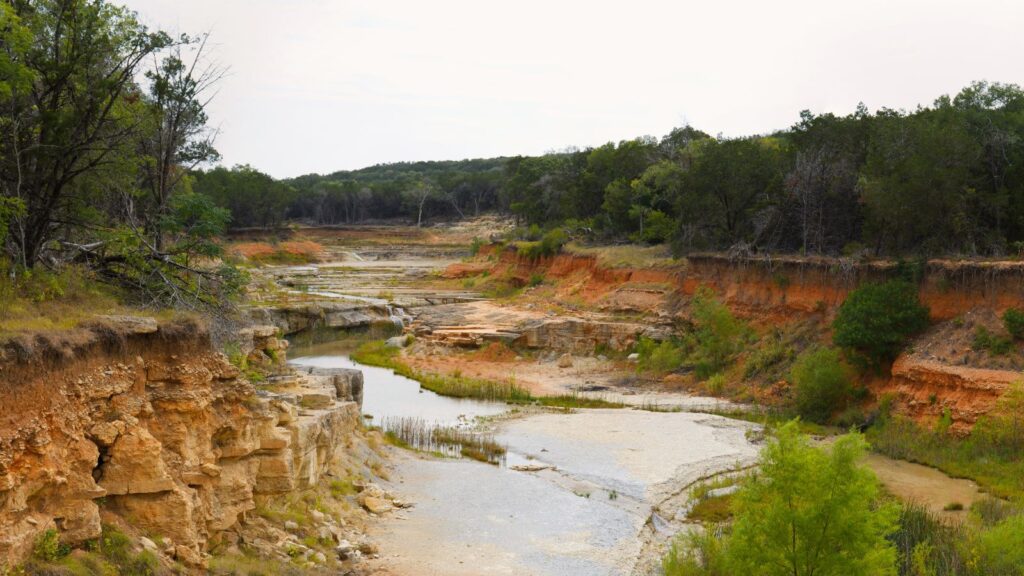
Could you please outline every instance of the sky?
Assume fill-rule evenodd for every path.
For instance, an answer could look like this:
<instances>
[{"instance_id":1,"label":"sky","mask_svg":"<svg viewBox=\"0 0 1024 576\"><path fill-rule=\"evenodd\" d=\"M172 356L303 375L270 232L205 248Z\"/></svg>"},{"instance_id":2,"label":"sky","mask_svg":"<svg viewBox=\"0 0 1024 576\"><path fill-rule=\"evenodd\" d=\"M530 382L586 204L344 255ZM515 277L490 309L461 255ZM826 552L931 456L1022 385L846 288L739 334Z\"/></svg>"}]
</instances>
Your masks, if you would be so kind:
<instances>
[{"instance_id":1,"label":"sky","mask_svg":"<svg viewBox=\"0 0 1024 576\"><path fill-rule=\"evenodd\" d=\"M542 0L118 0L134 10L148 26L178 33L211 33L211 58L228 69L208 110L224 165L249 164L278 178L356 168L388 162L539 154L572 146L584 147L646 135L660 136L683 124L728 137L763 133L793 125L801 111L848 113L861 101L873 111L881 107L912 109L979 79L1024 84L1024 3L1020 0Z\"/></svg>"}]
</instances>

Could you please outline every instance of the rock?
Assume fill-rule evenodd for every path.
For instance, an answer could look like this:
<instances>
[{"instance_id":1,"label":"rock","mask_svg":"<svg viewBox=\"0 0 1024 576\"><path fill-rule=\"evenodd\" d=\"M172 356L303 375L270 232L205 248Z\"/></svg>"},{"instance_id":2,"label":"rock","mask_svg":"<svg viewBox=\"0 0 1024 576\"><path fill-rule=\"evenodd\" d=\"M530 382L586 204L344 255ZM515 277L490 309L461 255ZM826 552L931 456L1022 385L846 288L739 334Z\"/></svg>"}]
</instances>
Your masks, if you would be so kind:
<instances>
[{"instance_id":1,"label":"rock","mask_svg":"<svg viewBox=\"0 0 1024 576\"><path fill-rule=\"evenodd\" d=\"M378 548L373 544L369 542L363 542L358 545L358 551L366 555L378 554Z\"/></svg>"},{"instance_id":2,"label":"rock","mask_svg":"<svg viewBox=\"0 0 1024 576\"><path fill-rule=\"evenodd\" d=\"M608 360L608 357L602 354L600 355L598 355L597 358L598 360L603 362Z\"/></svg>"},{"instance_id":3,"label":"rock","mask_svg":"<svg viewBox=\"0 0 1024 576\"><path fill-rule=\"evenodd\" d=\"M558 362L558 368L569 368L573 366L573 359L571 354L566 353L559 357Z\"/></svg>"},{"instance_id":4,"label":"rock","mask_svg":"<svg viewBox=\"0 0 1024 576\"><path fill-rule=\"evenodd\" d=\"M294 521L289 520L284 523L284 528L289 531L293 532L298 530L299 529L299 525Z\"/></svg>"},{"instance_id":5,"label":"rock","mask_svg":"<svg viewBox=\"0 0 1024 576\"><path fill-rule=\"evenodd\" d=\"M354 549L354 547L347 539L342 539L335 548L335 551L340 561L341 560L348 560Z\"/></svg>"},{"instance_id":6,"label":"rock","mask_svg":"<svg viewBox=\"0 0 1024 576\"><path fill-rule=\"evenodd\" d=\"M196 551L191 548L181 545L177 545L174 550L176 559L185 564L190 566L205 567L205 562L202 556Z\"/></svg>"},{"instance_id":7,"label":"rock","mask_svg":"<svg viewBox=\"0 0 1024 576\"><path fill-rule=\"evenodd\" d=\"M391 502L383 498L362 495L359 499L360 505L368 511L375 514L383 514L392 510L393 507Z\"/></svg>"},{"instance_id":8,"label":"rock","mask_svg":"<svg viewBox=\"0 0 1024 576\"><path fill-rule=\"evenodd\" d=\"M155 542L144 536L139 538L139 542L143 547L143 548L152 552L158 552L158 548Z\"/></svg>"},{"instance_id":9,"label":"rock","mask_svg":"<svg viewBox=\"0 0 1024 576\"><path fill-rule=\"evenodd\" d=\"M322 564L326 563L327 559L325 555L321 552L315 552L312 556L313 561L318 564Z\"/></svg>"},{"instance_id":10,"label":"rock","mask_svg":"<svg viewBox=\"0 0 1024 576\"><path fill-rule=\"evenodd\" d=\"M303 394L300 399L299 403L303 408L317 410L327 409L334 404L334 398L326 393L315 392L311 393Z\"/></svg>"},{"instance_id":11,"label":"rock","mask_svg":"<svg viewBox=\"0 0 1024 576\"><path fill-rule=\"evenodd\" d=\"M398 499L393 499L392 504L397 508L405 509L413 507L413 503Z\"/></svg>"},{"instance_id":12,"label":"rock","mask_svg":"<svg viewBox=\"0 0 1024 576\"><path fill-rule=\"evenodd\" d=\"M317 522L322 522L326 519L326 515L321 512L317 510L312 510L310 513L311 517Z\"/></svg>"},{"instance_id":13,"label":"rock","mask_svg":"<svg viewBox=\"0 0 1024 576\"><path fill-rule=\"evenodd\" d=\"M401 335L399 336L395 336L387 339L385 343L386 346L392 348L405 348L408 344L408 335Z\"/></svg>"},{"instance_id":14,"label":"rock","mask_svg":"<svg viewBox=\"0 0 1024 576\"><path fill-rule=\"evenodd\" d=\"M639 354L637 353L632 353L627 356L627 360L631 362L638 362L639 360Z\"/></svg>"},{"instance_id":15,"label":"rock","mask_svg":"<svg viewBox=\"0 0 1024 576\"><path fill-rule=\"evenodd\" d=\"M510 469L523 472L535 472L547 469L554 469L554 465L539 463L527 463L525 464L520 464L512 466Z\"/></svg>"}]
</instances>

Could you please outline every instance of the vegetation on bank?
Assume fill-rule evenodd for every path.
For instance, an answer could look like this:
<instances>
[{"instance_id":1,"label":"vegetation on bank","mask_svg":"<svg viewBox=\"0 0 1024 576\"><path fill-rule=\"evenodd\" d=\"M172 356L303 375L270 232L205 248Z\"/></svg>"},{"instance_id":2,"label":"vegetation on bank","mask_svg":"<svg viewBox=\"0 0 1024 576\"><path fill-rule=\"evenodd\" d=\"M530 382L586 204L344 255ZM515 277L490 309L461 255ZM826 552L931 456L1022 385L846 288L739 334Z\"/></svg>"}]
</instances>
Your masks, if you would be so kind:
<instances>
[{"instance_id":1,"label":"vegetation on bank","mask_svg":"<svg viewBox=\"0 0 1024 576\"><path fill-rule=\"evenodd\" d=\"M4 576L25 576L40 575L69 576L103 576L121 574L143 576L154 576L159 573L160 567L156 554L147 550L137 552L131 538L113 526L104 525L100 537L74 549L60 543L57 531L52 529L44 532L35 542L31 558L23 565L6 570L0 565L0 573Z\"/></svg>"},{"instance_id":2,"label":"vegetation on bank","mask_svg":"<svg viewBox=\"0 0 1024 576\"><path fill-rule=\"evenodd\" d=\"M780 427L762 452L758 468L742 479L739 491L727 497L706 497L709 491L727 484L701 485L690 495L699 502L691 511L691 517L705 526L678 539L663 562L665 576L719 576L749 574L789 576L817 574L927 576L1019 576L1024 568L1020 543L1024 541L1024 509L992 498L978 502L964 524L948 525L917 504L898 505L882 493L872 473L858 463L868 444L859 434L846 434L828 448L815 447L800 433L794 421Z\"/></svg>"},{"instance_id":3,"label":"vegetation on bank","mask_svg":"<svg viewBox=\"0 0 1024 576\"><path fill-rule=\"evenodd\" d=\"M459 398L471 398L515 404L532 404L556 408L619 408L624 405L598 398L574 394L569 394L550 396L534 396L527 390L511 380L504 382L466 377L459 374L444 375L416 371L401 360L400 349L386 346L383 341L371 341L363 344L351 354L351 359L363 364L387 368L402 376L418 381L423 388L441 395Z\"/></svg>"}]
</instances>

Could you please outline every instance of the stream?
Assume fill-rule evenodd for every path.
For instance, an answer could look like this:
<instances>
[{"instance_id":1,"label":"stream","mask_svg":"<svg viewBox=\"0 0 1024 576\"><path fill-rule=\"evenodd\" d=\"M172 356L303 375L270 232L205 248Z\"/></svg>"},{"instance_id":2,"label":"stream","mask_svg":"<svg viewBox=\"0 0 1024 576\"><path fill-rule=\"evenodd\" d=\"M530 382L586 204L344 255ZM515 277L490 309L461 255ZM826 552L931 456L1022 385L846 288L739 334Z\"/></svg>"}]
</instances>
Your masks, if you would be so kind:
<instances>
[{"instance_id":1,"label":"stream","mask_svg":"<svg viewBox=\"0 0 1024 576\"><path fill-rule=\"evenodd\" d=\"M593 576L631 574L636 570L649 535L646 526L679 526L678 511L660 507L690 484L710 474L753 462L758 448L746 439L750 424L706 414L683 412L666 413L624 409L602 409L565 412L532 412L497 420L495 438L509 449L503 465L495 466L460 458L435 458L404 451L399 454L387 488L416 506L388 516L375 527L384 565L391 572L413 576L491 574ZM354 346L348 339L308 344L296 344L289 353L294 367L357 368L364 372L364 410L377 423L389 418L412 417L443 425L471 424L477 417L495 416L511 410L504 403L443 397L420 388L419 383L382 368L359 365L347 356Z\"/></svg>"}]
</instances>

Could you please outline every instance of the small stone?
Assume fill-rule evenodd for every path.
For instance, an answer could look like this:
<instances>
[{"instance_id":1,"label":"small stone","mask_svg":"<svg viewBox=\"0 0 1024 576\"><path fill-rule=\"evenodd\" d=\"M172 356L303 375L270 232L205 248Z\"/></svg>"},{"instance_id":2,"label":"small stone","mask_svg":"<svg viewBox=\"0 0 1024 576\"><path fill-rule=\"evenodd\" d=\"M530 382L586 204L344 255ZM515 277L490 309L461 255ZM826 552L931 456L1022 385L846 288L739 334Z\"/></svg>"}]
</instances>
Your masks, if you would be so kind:
<instances>
[{"instance_id":1,"label":"small stone","mask_svg":"<svg viewBox=\"0 0 1024 576\"><path fill-rule=\"evenodd\" d=\"M139 542L143 547L145 549L153 552L157 552L158 548L155 542L147 537L144 536L139 538Z\"/></svg>"},{"instance_id":2,"label":"small stone","mask_svg":"<svg viewBox=\"0 0 1024 576\"><path fill-rule=\"evenodd\" d=\"M639 354L637 353L632 353L627 356L627 360L631 362L638 362L639 358Z\"/></svg>"},{"instance_id":3,"label":"small stone","mask_svg":"<svg viewBox=\"0 0 1024 576\"><path fill-rule=\"evenodd\" d=\"M310 513L311 517L317 522L323 522L327 516L321 512L317 510L312 510Z\"/></svg>"},{"instance_id":4,"label":"small stone","mask_svg":"<svg viewBox=\"0 0 1024 576\"><path fill-rule=\"evenodd\" d=\"M569 368L573 366L573 359L571 355L567 353L562 355L558 360L558 368Z\"/></svg>"},{"instance_id":5,"label":"small stone","mask_svg":"<svg viewBox=\"0 0 1024 576\"><path fill-rule=\"evenodd\" d=\"M295 531L299 529L299 528L298 524L294 521L289 520L284 522L284 528L289 531Z\"/></svg>"},{"instance_id":6,"label":"small stone","mask_svg":"<svg viewBox=\"0 0 1024 576\"><path fill-rule=\"evenodd\" d=\"M326 556L321 552L317 552L312 555L312 560L318 564L322 564L326 563Z\"/></svg>"}]
</instances>

